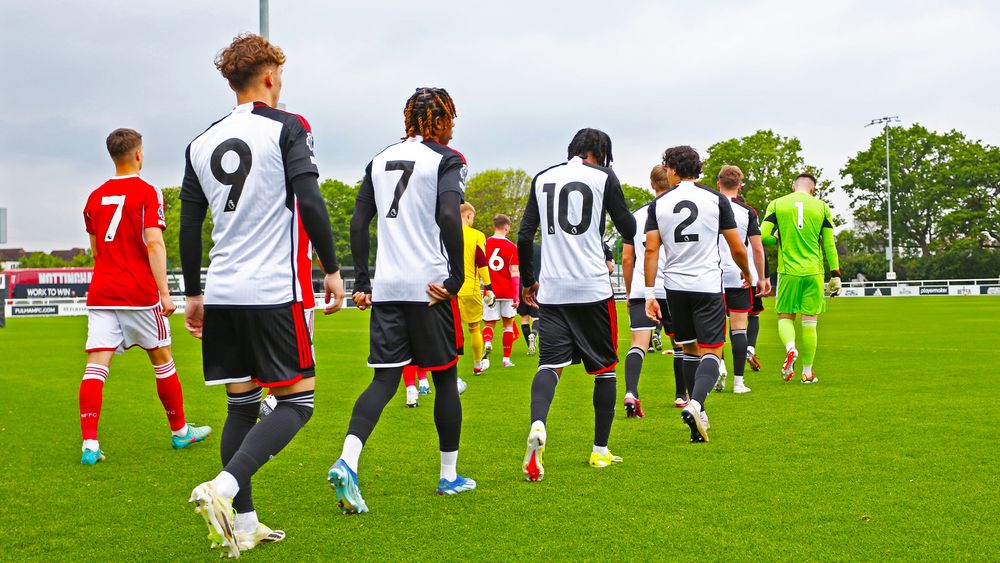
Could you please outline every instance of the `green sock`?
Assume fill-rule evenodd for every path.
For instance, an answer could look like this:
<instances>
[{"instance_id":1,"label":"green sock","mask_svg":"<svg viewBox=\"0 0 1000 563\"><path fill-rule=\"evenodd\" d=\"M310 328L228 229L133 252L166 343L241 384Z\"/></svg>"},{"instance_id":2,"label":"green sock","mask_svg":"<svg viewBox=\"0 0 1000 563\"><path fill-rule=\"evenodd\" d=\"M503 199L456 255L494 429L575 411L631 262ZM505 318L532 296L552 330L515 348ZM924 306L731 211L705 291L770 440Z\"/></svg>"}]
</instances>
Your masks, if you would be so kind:
<instances>
[{"instance_id":1,"label":"green sock","mask_svg":"<svg viewBox=\"0 0 1000 563\"><path fill-rule=\"evenodd\" d=\"M817 334L817 320L802 320L803 346L801 352L801 358L803 366L812 366L814 362L817 346L818 337Z\"/></svg>"},{"instance_id":2,"label":"green sock","mask_svg":"<svg viewBox=\"0 0 1000 563\"><path fill-rule=\"evenodd\" d=\"M793 319L781 318L778 321L778 329L779 335L787 350L789 343L793 348L795 345L795 337L796 335L794 323Z\"/></svg>"}]
</instances>

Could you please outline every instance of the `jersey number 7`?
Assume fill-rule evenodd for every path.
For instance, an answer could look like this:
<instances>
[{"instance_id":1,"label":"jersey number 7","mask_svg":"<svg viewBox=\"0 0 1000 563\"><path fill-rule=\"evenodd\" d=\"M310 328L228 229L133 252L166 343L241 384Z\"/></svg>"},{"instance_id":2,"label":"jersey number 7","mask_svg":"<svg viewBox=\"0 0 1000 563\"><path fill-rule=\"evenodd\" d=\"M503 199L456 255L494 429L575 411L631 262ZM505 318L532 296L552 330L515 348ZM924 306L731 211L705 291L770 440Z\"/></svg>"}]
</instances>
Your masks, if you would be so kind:
<instances>
[{"instance_id":1,"label":"jersey number 7","mask_svg":"<svg viewBox=\"0 0 1000 563\"><path fill-rule=\"evenodd\" d=\"M385 168L386 172L395 171L402 171L402 174L397 182L394 192L394 196L387 214L386 218L396 218L398 215L399 202L408 185L409 180L413 173L415 161L387 161Z\"/></svg>"},{"instance_id":2,"label":"jersey number 7","mask_svg":"<svg viewBox=\"0 0 1000 563\"><path fill-rule=\"evenodd\" d=\"M213 152L210 161L211 171L216 180L221 184L231 186L223 212L230 212L235 211L252 165L252 156L250 147L246 142L238 138L231 138L221 143ZM239 159L236 169L231 172L226 172L222 165L222 159L229 152L234 152Z\"/></svg>"}]
</instances>

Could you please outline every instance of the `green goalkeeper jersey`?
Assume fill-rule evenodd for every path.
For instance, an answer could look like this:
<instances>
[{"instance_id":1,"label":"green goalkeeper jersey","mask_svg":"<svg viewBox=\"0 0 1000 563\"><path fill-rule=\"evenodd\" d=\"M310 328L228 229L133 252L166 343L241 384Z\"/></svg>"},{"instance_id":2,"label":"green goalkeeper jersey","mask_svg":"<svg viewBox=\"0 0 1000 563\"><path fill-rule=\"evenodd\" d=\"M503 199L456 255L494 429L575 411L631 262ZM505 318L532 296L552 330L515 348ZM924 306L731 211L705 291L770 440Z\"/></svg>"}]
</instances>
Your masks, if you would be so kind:
<instances>
[{"instance_id":1,"label":"green goalkeeper jersey","mask_svg":"<svg viewBox=\"0 0 1000 563\"><path fill-rule=\"evenodd\" d=\"M833 220L828 204L806 192L794 192L770 202L766 210L761 228L762 241L766 244L779 244L779 274L802 276L823 275L823 254L825 250L830 270L839 270L839 262L833 232Z\"/></svg>"}]
</instances>

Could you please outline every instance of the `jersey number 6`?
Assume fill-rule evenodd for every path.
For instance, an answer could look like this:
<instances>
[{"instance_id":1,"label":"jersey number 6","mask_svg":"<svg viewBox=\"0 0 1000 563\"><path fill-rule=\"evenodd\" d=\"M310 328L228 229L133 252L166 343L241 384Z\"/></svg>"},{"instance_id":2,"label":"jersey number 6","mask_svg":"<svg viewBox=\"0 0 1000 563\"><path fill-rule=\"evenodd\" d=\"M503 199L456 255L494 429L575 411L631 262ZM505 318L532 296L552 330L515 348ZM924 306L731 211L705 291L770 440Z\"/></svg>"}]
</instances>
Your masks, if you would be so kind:
<instances>
[{"instance_id":1,"label":"jersey number 6","mask_svg":"<svg viewBox=\"0 0 1000 563\"><path fill-rule=\"evenodd\" d=\"M212 154L210 162L211 171L216 180L224 185L231 186L225 205L224 212L230 212L235 211L252 165L252 157L251 150L248 144L239 138L230 138L219 145ZM231 172L225 171L222 165L222 160L227 152L233 152L240 158L236 169Z\"/></svg>"}]
</instances>

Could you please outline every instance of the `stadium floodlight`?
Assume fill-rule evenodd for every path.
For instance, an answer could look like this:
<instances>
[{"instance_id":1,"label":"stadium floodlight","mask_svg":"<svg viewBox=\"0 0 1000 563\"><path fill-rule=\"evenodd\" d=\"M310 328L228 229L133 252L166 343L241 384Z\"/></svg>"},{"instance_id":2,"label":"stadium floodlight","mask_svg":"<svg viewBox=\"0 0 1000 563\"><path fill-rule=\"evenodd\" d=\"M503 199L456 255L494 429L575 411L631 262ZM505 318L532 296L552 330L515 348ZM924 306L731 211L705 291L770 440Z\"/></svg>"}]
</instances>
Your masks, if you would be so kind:
<instances>
[{"instance_id":1,"label":"stadium floodlight","mask_svg":"<svg viewBox=\"0 0 1000 563\"><path fill-rule=\"evenodd\" d=\"M269 38L269 4L268 0L259 0L259 25L260 35L265 38Z\"/></svg>"},{"instance_id":2,"label":"stadium floodlight","mask_svg":"<svg viewBox=\"0 0 1000 563\"><path fill-rule=\"evenodd\" d=\"M896 280L896 275L894 271L893 257L894 251L893 247L892 224L892 204L890 174L889 131L889 125L893 122L900 122L899 116L888 116L874 119L864 127L875 125L883 125L885 134L886 156L886 181L888 212L888 241L887 256L889 264L889 270L886 276L886 280Z\"/></svg>"}]
</instances>

